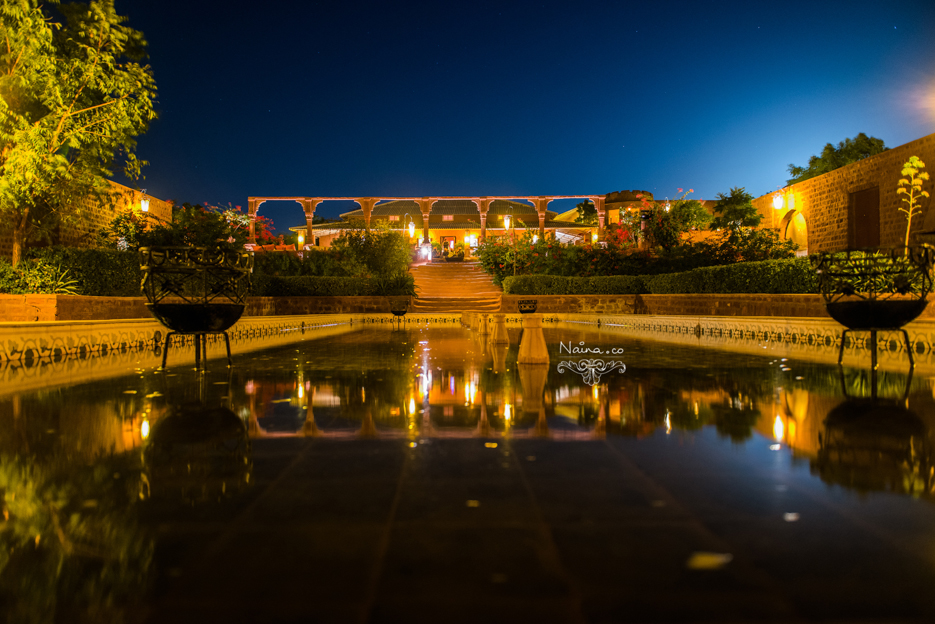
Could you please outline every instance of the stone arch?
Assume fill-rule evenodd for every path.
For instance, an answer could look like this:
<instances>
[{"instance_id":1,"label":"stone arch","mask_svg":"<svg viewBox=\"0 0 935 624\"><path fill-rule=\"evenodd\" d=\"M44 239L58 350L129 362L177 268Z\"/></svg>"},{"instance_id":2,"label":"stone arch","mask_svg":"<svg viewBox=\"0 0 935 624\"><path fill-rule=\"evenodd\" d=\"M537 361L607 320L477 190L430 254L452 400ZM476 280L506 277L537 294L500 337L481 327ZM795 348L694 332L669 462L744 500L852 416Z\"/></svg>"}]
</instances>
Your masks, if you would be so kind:
<instances>
[{"instance_id":1,"label":"stone arch","mask_svg":"<svg viewBox=\"0 0 935 624\"><path fill-rule=\"evenodd\" d=\"M780 231L782 239L787 240L791 240L798 245L797 255L807 255L808 249L808 235L807 222L804 215L801 211L793 210L789 210L784 216L780 224Z\"/></svg>"}]
</instances>

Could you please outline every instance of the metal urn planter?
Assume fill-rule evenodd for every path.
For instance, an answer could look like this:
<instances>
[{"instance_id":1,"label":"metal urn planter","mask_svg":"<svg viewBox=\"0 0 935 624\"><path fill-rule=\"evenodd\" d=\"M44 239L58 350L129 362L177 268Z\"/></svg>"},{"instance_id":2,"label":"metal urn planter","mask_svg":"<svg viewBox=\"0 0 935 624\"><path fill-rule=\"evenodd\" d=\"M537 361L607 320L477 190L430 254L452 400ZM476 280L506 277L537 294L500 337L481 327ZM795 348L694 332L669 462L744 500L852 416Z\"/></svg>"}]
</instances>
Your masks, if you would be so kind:
<instances>
[{"instance_id":1,"label":"metal urn planter","mask_svg":"<svg viewBox=\"0 0 935 624\"><path fill-rule=\"evenodd\" d=\"M177 334L194 335L196 367L202 368L202 354L206 356L207 334L224 334L229 366L231 362L230 341L226 331L237 322L244 312L246 297L250 289L253 258L251 253L200 247L144 247L139 250L141 267L143 275L142 290L147 299L147 308L169 331L166 336L162 365L164 370L172 337Z\"/></svg>"},{"instance_id":2,"label":"metal urn planter","mask_svg":"<svg viewBox=\"0 0 935 624\"><path fill-rule=\"evenodd\" d=\"M927 304L927 296L932 290L932 269L935 262L935 247L926 244L914 247L883 250L855 250L840 252L823 252L814 256L812 262L817 274L819 288L830 316L846 328L842 331L838 365L842 363L846 334L852 331L869 331L872 367L877 367L877 331L900 331L903 335L910 365L914 367L912 346L904 326L922 314Z\"/></svg>"}]
</instances>

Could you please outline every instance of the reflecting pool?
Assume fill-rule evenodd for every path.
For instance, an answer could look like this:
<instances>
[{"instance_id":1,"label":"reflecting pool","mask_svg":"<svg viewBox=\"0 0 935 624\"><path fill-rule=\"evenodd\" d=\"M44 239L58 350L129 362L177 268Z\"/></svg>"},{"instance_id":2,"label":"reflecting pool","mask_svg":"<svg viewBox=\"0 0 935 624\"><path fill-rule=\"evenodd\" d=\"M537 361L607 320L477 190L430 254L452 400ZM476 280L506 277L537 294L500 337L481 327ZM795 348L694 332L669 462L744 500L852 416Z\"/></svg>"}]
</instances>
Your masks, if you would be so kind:
<instances>
[{"instance_id":1,"label":"reflecting pool","mask_svg":"<svg viewBox=\"0 0 935 624\"><path fill-rule=\"evenodd\" d=\"M508 344L499 345L453 322L393 327L389 324L353 325L236 356L231 370L215 359L203 374L183 364L158 372L158 354L113 355L107 378L0 385L0 484L3 506L0 594L9 621L477 621L875 620L924 621L935 615L935 508L931 505L935 488L935 376L923 369L910 376L908 366L878 371L723 348L667 343L586 325L552 322L543 330L551 362L541 366L517 364L521 330L511 326Z\"/></svg>"}]
</instances>

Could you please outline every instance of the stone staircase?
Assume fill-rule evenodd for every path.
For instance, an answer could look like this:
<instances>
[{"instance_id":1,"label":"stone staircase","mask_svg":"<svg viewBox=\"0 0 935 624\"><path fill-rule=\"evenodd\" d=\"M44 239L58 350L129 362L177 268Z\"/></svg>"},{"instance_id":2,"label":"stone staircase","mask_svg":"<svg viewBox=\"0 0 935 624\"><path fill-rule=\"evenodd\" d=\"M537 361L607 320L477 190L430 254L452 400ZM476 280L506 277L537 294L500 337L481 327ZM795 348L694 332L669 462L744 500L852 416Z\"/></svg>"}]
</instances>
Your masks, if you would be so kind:
<instances>
[{"instance_id":1,"label":"stone staircase","mask_svg":"<svg viewBox=\"0 0 935 624\"><path fill-rule=\"evenodd\" d=\"M457 313L467 311L495 312L500 309L501 290L494 285L490 276L486 274L476 261L463 262L433 262L414 267L411 271L415 279L417 295L409 311L413 313Z\"/></svg>"}]
</instances>

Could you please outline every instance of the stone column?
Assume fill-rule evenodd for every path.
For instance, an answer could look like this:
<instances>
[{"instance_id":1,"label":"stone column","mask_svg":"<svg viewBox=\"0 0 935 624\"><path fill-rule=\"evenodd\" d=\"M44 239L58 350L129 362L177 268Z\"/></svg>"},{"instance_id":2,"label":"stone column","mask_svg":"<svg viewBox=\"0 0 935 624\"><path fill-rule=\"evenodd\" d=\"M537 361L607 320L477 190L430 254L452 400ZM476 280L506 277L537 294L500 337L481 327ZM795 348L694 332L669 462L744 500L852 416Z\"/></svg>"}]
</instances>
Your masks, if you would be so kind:
<instances>
[{"instance_id":1,"label":"stone column","mask_svg":"<svg viewBox=\"0 0 935 624\"><path fill-rule=\"evenodd\" d=\"M254 197L248 197L249 236L248 242L256 245L255 224L258 208L265 200Z\"/></svg>"},{"instance_id":2,"label":"stone column","mask_svg":"<svg viewBox=\"0 0 935 624\"><path fill-rule=\"evenodd\" d=\"M423 244L430 244L429 229L429 216L435 200L431 198L425 197L416 201L418 201L423 220Z\"/></svg>"},{"instance_id":3,"label":"stone column","mask_svg":"<svg viewBox=\"0 0 935 624\"><path fill-rule=\"evenodd\" d=\"M355 201L360 205L364 215L365 228L368 232L370 228L371 215L373 207L378 200L377 198L360 198Z\"/></svg>"},{"instance_id":4,"label":"stone column","mask_svg":"<svg viewBox=\"0 0 935 624\"><path fill-rule=\"evenodd\" d=\"M487 214L489 210L489 206L494 200L484 197L474 200L474 201L478 208L480 216L480 224L481 228L480 233L480 241L485 243L486 237L486 228Z\"/></svg>"},{"instance_id":5,"label":"stone column","mask_svg":"<svg viewBox=\"0 0 935 624\"><path fill-rule=\"evenodd\" d=\"M542 314L526 314L522 316L523 334L520 345L517 360L518 364L548 365L550 361L547 347L542 329Z\"/></svg>"},{"instance_id":6,"label":"stone column","mask_svg":"<svg viewBox=\"0 0 935 624\"><path fill-rule=\"evenodd\" d=\"M313 222L315 209L323 200L315 198L303 198L302 202L303 209L305 216L307 228L306 237L306 244L310 239L313 246L314 244Z\"/></svg>"},{"instance_id":7,"label":"stone column","mask_svg":"<svg viewBox=\"0 0 935 624\"><path fill-rule=\"evenodd\" d=\"M539 224L538 229L539 239L544 241L545 234L544 229L547 207L552 198L540 196L535 201Z\"/></svg>"},{"instance_id":8,"label":"stone column","mask_svg":"<svg viewBox=\"0 0 935 624\"><path fill-rule=\"evenodd\" d=\"M604 205L605 198L602 196L590 197L590 200L594 203L598 218L598 237L599 241L604 241L604 230L606 223L606 211Z\"/></svg>"}]
</instances>

